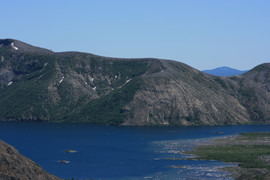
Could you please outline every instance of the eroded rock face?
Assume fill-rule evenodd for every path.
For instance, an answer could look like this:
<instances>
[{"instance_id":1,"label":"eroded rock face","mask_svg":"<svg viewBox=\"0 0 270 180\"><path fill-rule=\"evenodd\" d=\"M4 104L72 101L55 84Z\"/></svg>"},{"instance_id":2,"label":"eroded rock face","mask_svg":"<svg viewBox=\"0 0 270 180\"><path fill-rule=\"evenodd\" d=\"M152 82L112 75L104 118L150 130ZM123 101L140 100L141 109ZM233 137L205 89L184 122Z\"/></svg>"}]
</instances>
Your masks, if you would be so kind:
<instances>
[{"instance_id":1,"label":"eroded rock face","mask_svg":"<svg viewBox=\"0 0 270 180\"><path fill-rule=\"evenodd\" d=\"M240 94L241 98L239 98L241 103L244 104L248 111L250 115L252 120L260 122L265 122L270 123L270 63L266 63L261 65L257 66L250 71L239 77L238 81L239 87L238 91Z\"/></svg>"},{"instance_id":2,"label":"eroded rock face","mask_svg":"<svg viewBox=\"0 0 270 180\"><path fill-rule=\"evenodd\" d=\"M0 179L3 180L59 180L62 178L59 178L46 172L44 169L34 162L28 158L27 158L20 154L19 153L15 148L1 140L0 141Z\"/></svg>"},{"instance_id":3,"label":"eroded rock face","mask_svg":"<svg viewBox=\"0 0 270 180\"><path fill-rule=\"evenodd\" d=\"M132 101L127 105L127 109L133 110L134 117L124 122L124 124L142 125L147 124L162 124L166 125L170 124L183 125L210 125L233 124L249 123L249 115L246 110L236 98L224 90L213 78L183 64L171 61L163 61L163 63L165 70L153 75L148 76L144 78L145 85L141 89L137 91Z\"/></svg>"}]
</instances>

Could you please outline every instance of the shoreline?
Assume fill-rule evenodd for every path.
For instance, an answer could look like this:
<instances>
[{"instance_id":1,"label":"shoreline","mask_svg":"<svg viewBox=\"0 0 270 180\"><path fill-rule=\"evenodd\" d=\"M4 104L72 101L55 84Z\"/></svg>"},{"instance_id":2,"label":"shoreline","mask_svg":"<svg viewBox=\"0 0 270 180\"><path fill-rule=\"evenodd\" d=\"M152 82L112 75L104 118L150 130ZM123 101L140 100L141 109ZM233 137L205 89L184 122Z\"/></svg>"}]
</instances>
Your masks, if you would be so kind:
<instances>
[{"instance_id":1,"label":"shoreline","mask_svg":"<svg viewBox=\"0 0 270 180\"><path fill-rule=\"evenodd\" d=\"M270 132L266 132L262 133L242 133L238 135L215 139L208 142L198 143L194 149L185 153L196 156L191 159L206 160L215 160L225 162L236 163L239 165L235 167L230 167L222 168L222 171L226 171L230 173L233 178L241 180L244 179L270 179Z\"/></svg>"}]
</instances>

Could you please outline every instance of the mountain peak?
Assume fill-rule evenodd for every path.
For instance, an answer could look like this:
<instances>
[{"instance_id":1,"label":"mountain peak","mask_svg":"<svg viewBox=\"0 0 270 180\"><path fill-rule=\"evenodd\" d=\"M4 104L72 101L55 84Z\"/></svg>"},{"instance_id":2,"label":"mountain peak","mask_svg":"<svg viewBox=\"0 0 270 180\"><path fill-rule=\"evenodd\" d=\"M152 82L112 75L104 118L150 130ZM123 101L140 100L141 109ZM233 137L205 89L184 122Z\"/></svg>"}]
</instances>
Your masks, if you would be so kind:
<instances>
[{"instance_id":1,"label":"mountain peak","mask_svg":"<svg viewBox=\"0 0 270 180\"><path fill-rule=\"evenodd\" d=\"M28 53L47 54L53 53L53 52L47 49L42 48L34 46L31 45L18 40L10 39L0 39L0 49L4 49L3 48L7 50L16 51L22 53L26 52Z\"/></svg>"},{"instance_id":2,"label":"mountain peak","mask_svg":"<svg viewBox=\"0 0 270 180\"><path fill-rule=\"evenodd\" d=\"M214 68L216 69L207 70L203 70L204 73L205 71L205 73L217 76L229 76L240 75L245 73L248 71L243 71L232 68L225 66L221 66L223 67Z\"/></svg>"},{"instance_id":3,"label":"mountain peak","mask_svg":"<svg viewBox=\"0 0 270 180\"><path fill-rule=\"evenodd\" d=\"M225 70L229 70L234 69L226 66L223 66L215 69Z\"/></svg>"},{"instance_id":4,"label":"mountain peak","mask_svg":"<svg viewBox=\"0 0 270 180\"><path fill-rule=\"evenodd\" d=\"M10 46L13 42L14 44L14 40L10 39L0 39L0 47L5 46Z\"/></svg>"}]
</instances>

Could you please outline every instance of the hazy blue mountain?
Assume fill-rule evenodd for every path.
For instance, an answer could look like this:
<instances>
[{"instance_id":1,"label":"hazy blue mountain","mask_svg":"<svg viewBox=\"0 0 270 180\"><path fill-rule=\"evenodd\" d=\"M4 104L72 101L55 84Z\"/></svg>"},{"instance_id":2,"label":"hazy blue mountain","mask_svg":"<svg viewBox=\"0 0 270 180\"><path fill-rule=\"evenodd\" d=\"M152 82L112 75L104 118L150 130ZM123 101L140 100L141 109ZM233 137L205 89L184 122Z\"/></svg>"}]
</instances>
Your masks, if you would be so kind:
<instances>
[{"instance_id":1,"label":"hazy blue mountain","mask_svg":"<svg viewBox=\"0 0 270 180\"><path fill-rule=\"evenodd\" d=\"M247 72L247 70L245 71L243 71L232 68L224 66L222 67L221 67L209 70L203 70L204 73L205 71L205 73L217 76L230 76L239 75L243 74Z\"/></svg>"}]
</instances>

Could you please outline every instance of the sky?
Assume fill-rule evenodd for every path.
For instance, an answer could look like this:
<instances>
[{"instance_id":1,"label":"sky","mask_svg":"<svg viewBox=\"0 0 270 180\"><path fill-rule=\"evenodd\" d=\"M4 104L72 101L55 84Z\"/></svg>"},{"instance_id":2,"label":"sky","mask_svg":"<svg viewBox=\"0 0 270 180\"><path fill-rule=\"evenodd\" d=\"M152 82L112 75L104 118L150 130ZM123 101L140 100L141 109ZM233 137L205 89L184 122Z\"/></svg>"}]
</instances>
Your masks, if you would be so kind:
<instances>
[{"instance_id":1,"label":"sky","mask_svg":"<svg viewBox=\"0 0 270 180\"><path fill-rule=\"evenodd\" d=\"M270 62L270 0L264 0L42 0L0 0L0 39L9 38L20 40L33 45L50 49L57 52L64 51L75 51L86 52L104 56L127 58L140 58L149 57L174 60L185 63L199 70L205 70L223 66L227 66L241 70L248 70L262 63Z\"/></svg>"}]
</instances>

